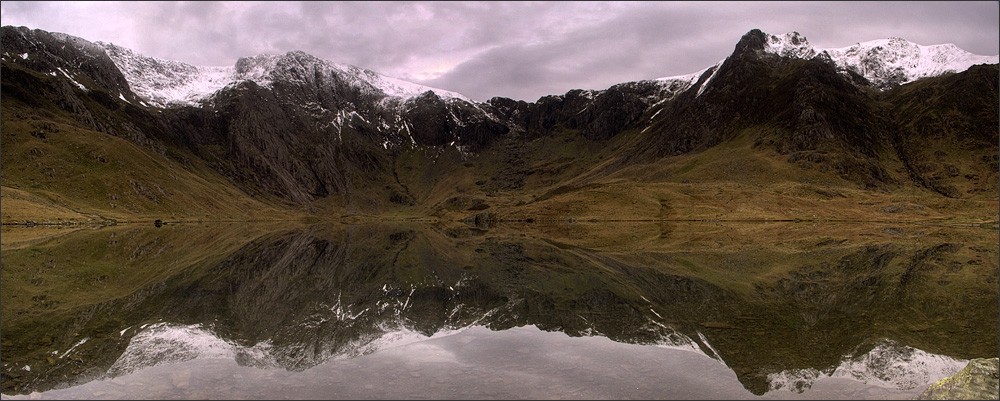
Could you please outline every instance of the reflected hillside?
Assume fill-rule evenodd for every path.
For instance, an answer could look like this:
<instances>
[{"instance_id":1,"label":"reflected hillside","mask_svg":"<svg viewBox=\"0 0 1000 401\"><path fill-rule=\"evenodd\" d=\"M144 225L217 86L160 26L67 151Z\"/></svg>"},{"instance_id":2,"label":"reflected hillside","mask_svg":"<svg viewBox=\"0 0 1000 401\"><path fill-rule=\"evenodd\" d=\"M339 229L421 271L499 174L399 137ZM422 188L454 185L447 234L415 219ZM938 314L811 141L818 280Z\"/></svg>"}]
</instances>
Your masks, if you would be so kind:
<instances>
[{"instance_id":1,"label":"reflected hillside","mask_svg":"<svg viewBox=\"0 0 1000 401\"><path fill-rule=\"evenodd\" d=\"M116 376L160 363L190 359L210 350L234 357L241 365L305 370L332 358L348 358L404 342L474 326L500 330L529 325L574 336L600 336L624 343L664 345L698 350L728 366L751 393L802 389L821 375L890 382L900 386L919 385L917 361L941 360L947 370L967 359L998 354L997 230L910 225L779 223L735 223L523 224L486 227L415 224L385 225L324 225L262 229L185 226L143 229L114 227L70 233L40 244L3 251L3 393L42 391L109 375ZM75 255L62 282L39 285L61 295L29 295L45 265L55 255ZM129 271L100 280L87 271L94 265ZM901 360L915 366L908 370L887 372Z\"/></svg>"}]
</instances>

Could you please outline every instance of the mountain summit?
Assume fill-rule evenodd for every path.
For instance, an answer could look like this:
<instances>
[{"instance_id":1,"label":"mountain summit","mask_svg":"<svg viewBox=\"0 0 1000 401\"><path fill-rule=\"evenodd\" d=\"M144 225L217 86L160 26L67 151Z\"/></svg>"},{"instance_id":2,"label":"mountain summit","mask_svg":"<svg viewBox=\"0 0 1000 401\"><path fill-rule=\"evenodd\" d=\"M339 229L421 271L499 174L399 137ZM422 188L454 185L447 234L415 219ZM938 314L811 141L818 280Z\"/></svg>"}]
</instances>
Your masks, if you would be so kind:
<instances>
[{"instance_id":1,"label":"mountain summit","mask_svg":"<svg viewBox=\"0 0 1000 401\"><path fill-rule=\"evenodd\" d=\"M105 42L96 42L111 58L128 81L133 91L151 105L162 107L170 105L188 105L195 106L226 86L242 81L254 81L257 85L270 88L275 80L315 84L315 77L336 75L339 79L363 90L405 100L430 90L445 98L455 98L471 101L463 95L453 92L424 86L385 76L372 71L345 64L335 63L320 59L301 51L291 51L281 56L265 54L240 58L233 67L195 66L181 62L145 56L126 48Z\"/></svg>"},{"instance_id":2,"label":"mountain summit","mask_svg":"<svg viewBox=\"0 0 1000 401\"><path fill-rule=\"evenodd\" d=\"M950 43L930 46L919 45L897 37L861 42L843 48L820 49L813 47L806 38L797 32L791 32L780 35L767 34L755 28L743 36L736 46L734 55L747 51L772 54L787 58L810 59L816 57L834 64L839 71L846 76L849 71L864 77L875 87L881 90L908 83L923 78L964 71L976 64L997 64L1000 60L1000 55L985 56L972 54ZM689 81L697 78L713 66L692 74L659 78L660 81ZM713 67L721 65L724 59Z\"/></svg>"},{"instance_id":3,"label":"mountain summit","mask_svg":"<svg viewBox=\"0 0 1000 401\"><path fill-rule=\"evenodd\" d=\"M810 45L805 37L796 32L791 32L780 36L764 34L767 39L764 51L786 57L809 58L816 57L833 62L841 72L849 70L863 76L879 89L884 89L912 82L923 78L964 71L976 64L995 64L1000 62L1000 55L986 56L972 54L950 43L937 45L923 46L897 37L861 42L843 48L817 49Z\"/></svg>"}]
</instances>

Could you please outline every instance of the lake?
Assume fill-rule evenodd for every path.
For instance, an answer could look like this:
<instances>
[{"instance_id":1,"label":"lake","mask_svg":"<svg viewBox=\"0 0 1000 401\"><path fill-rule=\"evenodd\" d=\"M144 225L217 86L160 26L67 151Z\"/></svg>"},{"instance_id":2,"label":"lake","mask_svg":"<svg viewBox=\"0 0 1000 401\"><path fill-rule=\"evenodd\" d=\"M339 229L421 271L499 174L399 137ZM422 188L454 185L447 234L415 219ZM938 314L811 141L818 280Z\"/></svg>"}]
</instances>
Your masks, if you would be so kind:
<instances>
[{"instance_id":1,"label":"lake","mask_svg":"<svg viewBox=\"0 0 1000 401\"><path fill-rule=\"evenodd\" d=\"M998 355L998 252L997 229L909 224L782 222L641 222L507 223L488 227L448 223L401 222L377 224L168 224L161 227L127 224L102 228L4 227L2 252L2 399L284 399L430 398L519 399L897 399L918 396L927 385L961 370L970 359Z\"/></svg>"}]
</instances>

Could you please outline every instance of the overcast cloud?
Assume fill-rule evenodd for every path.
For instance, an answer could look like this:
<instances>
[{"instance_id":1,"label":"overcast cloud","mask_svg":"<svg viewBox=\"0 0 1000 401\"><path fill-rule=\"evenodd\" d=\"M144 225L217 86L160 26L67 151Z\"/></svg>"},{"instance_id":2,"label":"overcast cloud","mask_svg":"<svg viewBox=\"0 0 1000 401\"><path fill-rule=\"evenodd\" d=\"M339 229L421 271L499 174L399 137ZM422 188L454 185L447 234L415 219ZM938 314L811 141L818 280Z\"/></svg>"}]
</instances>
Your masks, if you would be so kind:
<instances>
[{"instance_id":1,"label":"overcast cloud","mask_svg":"<svg viewBox=\"0 0 1000 401\"><path fill-rule=\"evenodd\" d=\"M0 5L2 25L18 25L70 34L92 41L112 42L147 55L199 65L233 65L239 57L301 50L331 61L351 64L410 81L455 91L481 102L498 95L533 102L543 95L564 93L571 89L604 89L616 83L692 73L727 57L741 36L754 27L775 35L797 30L818 48L844 47L859 42L896 36L924 45L951 43L978 55L1000 54L1000 1L955 2L784 2L252 2L63 2L3 1Z\"/></svg>"}]
</instances>

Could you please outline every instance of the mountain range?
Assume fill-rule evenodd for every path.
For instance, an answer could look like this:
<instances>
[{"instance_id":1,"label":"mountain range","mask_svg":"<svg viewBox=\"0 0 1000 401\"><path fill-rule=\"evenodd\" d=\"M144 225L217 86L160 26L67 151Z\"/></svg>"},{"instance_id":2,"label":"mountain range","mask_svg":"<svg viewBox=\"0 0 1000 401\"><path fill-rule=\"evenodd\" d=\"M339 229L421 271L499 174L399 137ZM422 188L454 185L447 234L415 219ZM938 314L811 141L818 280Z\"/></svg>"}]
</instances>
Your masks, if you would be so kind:
<instances>
[{"instance_id":1,"label":"mountain range","mask_svg":"<svg viewBox=\"0 0 1000 401\"><path fill-rule=\"evenodd\" d=\"M602 90L577 89L527 102L497 96L481 103L454 92L419 85L297 51L240 58L233 67L203 67L145 56L117 45L23 27L2 27L3 223L51 223L138 220L251 219L314 216L465 219L469 221L615 219L874 219L996 221L998 195L998 57L973 55L953 45L922 46L895 37L834 49L816 49L798 32L775 36L754 29L739 39L731 56L694 74L622 83Z\"/></svg>"}]
</instances>

